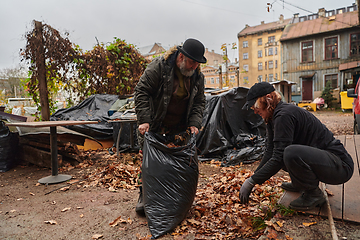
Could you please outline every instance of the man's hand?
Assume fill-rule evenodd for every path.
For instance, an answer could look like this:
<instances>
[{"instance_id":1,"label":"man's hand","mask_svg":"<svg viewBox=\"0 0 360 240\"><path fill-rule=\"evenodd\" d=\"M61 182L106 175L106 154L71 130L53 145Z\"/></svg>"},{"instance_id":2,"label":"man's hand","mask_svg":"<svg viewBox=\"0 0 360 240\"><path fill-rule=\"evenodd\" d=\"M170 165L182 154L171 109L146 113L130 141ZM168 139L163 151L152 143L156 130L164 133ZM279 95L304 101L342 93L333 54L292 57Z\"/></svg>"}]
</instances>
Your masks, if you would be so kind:
<instances>
[{"instance_id":1,"label":"man's hand","mask_svg":"<svg viewBox=\"0 0 360 240\"><path fill-rule=\"evenodd\" d=\"M239 196L241 204L242 203L247 203L249 200L249 196L251 192L253 187L254 187L255 183L251 178L246 179L242 186L240 190Z\"/></svg>"},{"instance_id":2,"label":"man's hand","mask_svg":"<svg viewBox=\"0 0 360 240\"><path fill-rule=\"evenodd\" d=\"M146 131L147 133L149 130L149 123L144 123L140 125L139 125L138 129L141 134L144 135Z\"/></svg>"},{"instance_id":3,"label":"man's hand","mask_svg":"<svg viewBox=\"0 0 360 240\"><path fill-rule=\"evenodd\" d=\"M190 126L190 128L192 135L194 132L196 136L199 132L198 128L193 126Z\"/></svg>"}]
</instances>

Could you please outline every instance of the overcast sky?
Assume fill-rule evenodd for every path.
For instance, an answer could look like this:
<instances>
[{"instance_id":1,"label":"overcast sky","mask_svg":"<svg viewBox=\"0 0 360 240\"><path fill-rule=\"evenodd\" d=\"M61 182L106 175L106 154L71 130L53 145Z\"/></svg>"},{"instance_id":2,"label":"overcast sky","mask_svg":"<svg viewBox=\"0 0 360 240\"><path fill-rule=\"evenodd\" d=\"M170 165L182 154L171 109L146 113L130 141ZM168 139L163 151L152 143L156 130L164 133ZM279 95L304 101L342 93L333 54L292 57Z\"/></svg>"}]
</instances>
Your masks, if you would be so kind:
<instances>
[{"instance_id":1,"label":"overcast sky","mask_svg":"<svg viewBox=\"0 0 360 240\"><path fill-rule=\"evenodd\" d=\"M16 67L19 63L19 49L25 47L24 34L33 28L33 20L41 21L58 30L62 33L66 31L70 32L69 38L72 42L78 44L83 50L91 50L96 43L96 38L102 43L112 42L115 36L139 47L152 45L156 42L160 43L167 48L176 44L180 44L190 37L199 39L209 50L213 50L217 53L222 53L220 48L223 43L230 44L237 41L237 34L248 24L252 26L259 25L261 21L270 22L278 20L281 13L286 19L292 17L294 13L298 13L302 16L317 12L320 7L330 10L352 5L356 0L274 0L270 1L264 0L101 0L1 0L0 9L0 69ZM238 58L238 52L227 50L231 59ZM267 11L267 2L271 7L270 12Z\"/></svg>"}]
</instances>

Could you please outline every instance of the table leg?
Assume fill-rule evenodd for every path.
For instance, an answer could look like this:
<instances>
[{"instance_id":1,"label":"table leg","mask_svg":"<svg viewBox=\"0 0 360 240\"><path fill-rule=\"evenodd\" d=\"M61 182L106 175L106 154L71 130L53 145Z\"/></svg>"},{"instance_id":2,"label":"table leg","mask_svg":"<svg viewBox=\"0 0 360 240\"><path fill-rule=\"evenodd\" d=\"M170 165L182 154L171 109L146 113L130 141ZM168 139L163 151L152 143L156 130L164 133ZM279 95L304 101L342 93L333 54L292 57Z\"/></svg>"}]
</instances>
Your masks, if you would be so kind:
<instances>
[{"instance_id":1,"label":"table leg","mask_svg":"<svg viewBox=\"0 0 360 240\"><path fill-rule=\"evenodd\" d=\"M120 126L120 128L118 134L116 144L116 148L117 156L119 156L119 145L121 132L123 127L123 123L121 121Z\"/></svg>"},{"instance_id":2,"label":"table leg","mask_svg":"<svg viewBox=\"0 0 360 240\"><path fill-rule=\"evenodd\" d=\"M133 134L134 128L134 123L130 123L130 148L133 149L134 149L134 132Z\"/></svg>"},{"instance_id":3,"label":"table leg","mask_svg":"<svg viewBox=\"0 0 360 240\"><path fill-rule=\"evenodd\" d=\"M51 128L50 126L50 136L51 156L51 163L52 175L47 177L42 178L37 182L44 184L51 184L60 183L68 180L72 178L70 177L72 176L63 174L58 174L58 161L57 157L58 153L57 144L57 137L56 126L52 126Z\"/></svg>"}]
</instances>

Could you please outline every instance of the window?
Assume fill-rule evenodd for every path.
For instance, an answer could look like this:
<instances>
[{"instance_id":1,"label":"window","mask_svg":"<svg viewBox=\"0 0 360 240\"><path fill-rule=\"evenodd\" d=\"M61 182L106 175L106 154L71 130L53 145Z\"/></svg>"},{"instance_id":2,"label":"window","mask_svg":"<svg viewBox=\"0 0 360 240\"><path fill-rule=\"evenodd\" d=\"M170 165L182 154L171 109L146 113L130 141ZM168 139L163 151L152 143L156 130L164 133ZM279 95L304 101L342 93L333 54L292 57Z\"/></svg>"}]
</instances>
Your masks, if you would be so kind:
<instances>
[{"instance_id":1,"label":"window","mask_svg":"<svg viewBox=\"0 0 360 240\"><path fill-rule=\"evenodd\" d=\"M353 33L355 34L350 34L350 55L360 55L360 33Z\"/></svg>"},{"instance_id":2,"label":"window","mask_svg":"<svg viewBox=\"0 0 360 240\"><path fill-rule=\"evenodd\" d=\"M244 84L248 84L249 82L248 77L244 77Z\"/></svg>"},{"instance_id":3,"label":"window","mask_svg":"<svg viewBox=\"0 0 360 240\"><path fill-rule=\"evenodd\" d=\"M258 58L261 58L262 56L262 50L258 50Z\"/></svg>"},{"instance_id":4,"label":"window","mask_svg":"<svg viewBox=\"0 0 360 240\"><path fill-rule=\"evenodd\" d=\"M333 89L337 88L338 84L337 85L338 74L334 74L330 75L325 75L325 87L328 81L331 81L331 88Z\"/></svg>"},{"instance_id":5,"label":"window","mask_svg":"<svg viewBox=\"0 0 360 240\"><path fill-rule=\"evenodd\" d=\"M268 51L268 55L271 56L273 55L273 48L269 48Z\"/></svg>"},{"instance_id":6,"label":"window","mask_svg":"<svg viewBox=\"0 0 360 240\"><path fill-rule=\"evenodd\" d=\"M235 76L230 76L230 82L235 82Z\"/></svg>"},{"instance_id":7,"label":"window","mask_svg":"<svg viewBox=\"0 0 360 240\"><path fill-rule=\"evenodd\" d=\"M265 60L265 70L267 70L267 62Z\"/></svg>"},{"instance_id":8,"label":"window","mask_svg":"<svg viewBox=\"0 0 360 240\"><path fill-rule=\"evenodd\" d=\"M325 41L325 60L331 59L335 59L338 58L338 38L336 37L332 37L330 38L326 38Z\"/></svg>"},{"instance_id":9,"label":"window","mask_svg":"<svg viewBox=\"0 0 360 240\"><path fill-rule=\"evenodd\" d=\"M211 78L211 79L210 83L213 84L214 84L214 78Z\"/></svg>"},{"instance_id":10,"label":"window","mask_svg":"<svg viewBox=\"0 0 360 240\"><path fill-rule=\"evenodd\" d=\"M262 70L263 69L263 65L261 61L259 64L258 62L258 70Z\"/></svg>"},{"instance_id":11,"label":"window","mask_svg":"<svg viewBox=\"0 0 360 240\"><path fill-rule=\"evenodd\" d=\"M275 68L279 67L278 66L278 62L279 61L275 60Z\"/></svg>"},{"instance_id":12,"label":"window","mask_svg":"<svg viewBox=\"0 0 360 240\"><path fill-rule=\"evenodd\" d=\"M243 59L248 59L248 53L243 53Z\"/></svg>"},{"instance_id":13,"label":"window","mask_svg":"<svg viewBox=\"0 0 360 240\"><path fill-rule=\"evenodd\" d=\"M258 82L262 82L263 80L262 75L259 75L257 79L258 79Z\"/></svg>"},{"instance_id":14,"label":"window","mask_svg":"<svg viewBox=\"0 0 360 240\"><path fill-rule=\"evenodd\" d=\"M243 69L247 72L249 71L249 65L243 65Z\"/></svg>"},{"instance_id":15,"label":"window","mask_svg":"<svg viewBox=\"0 0 360 240\"><path fill-rule=\"evenodd\" d=\"M247 48L248 46L248 41L243 41L243 48Z\"/></svg>"},{"instance_id":16,"label":"window","mask_svg":"<svg viewBox=\"0 0 360 240\"><path fill-rule=\"evenodd\" d=\"M301 45L302 61L303 62L312 62L313 60L313 41L310 41L306 42L302 42Z\"/></svg>"},{"instance_id":17,"label":"window","mask_svg":"<svg viewBox=\"0 0 360 240\"><path fill-rule=\"evenodd\" d=\"M279 54L278 53L278 49L279 48L275 47L275 55Z\"/></svg>"},{"instance_id":18,"label":"window","mask_svg":"<svg viewBox=\"0 0 360 240\"><path fill-rule=\"evenodd\" d=\"M269 69L273 69L273 61L269 61L268 63L269 67Z\"/></svg>"},{"instance_id":19,"label":"window","mask_svg":"<svg viewBox=\"0 0 360 240\"><path fill-rule=\"evenodd\" d=\"M275 36L269 36L268 38L268 42L271 43L275 42Z\"/></svg>"},{"instance_id":20,"label":"window","mask_svg":"<svg viewBox=\"0 0 360 240\"><path fill-rule=\"evenodd\" d=\"M262 38L259 38L258 41L258 46L261 46L262 44Z\"/></svg>"},{"instance_id":21,"label":"window","mask_svg":"<svg viewBox=\"0 0 360 240\"><path fill-rule=\"evenodd\" d=\"M265 55L266 57L267 55L267 49L264 49Z\"/></svg>"},{"instance_id":22,"label":"window","mask_svg":"<svg viewBox=\"0 0 360 240\"><path fill-rule=\"evenodd\" d=\"M219 77L216 78L216 82L218 85L219 81Z\"/></svg>"},{"instance_id":23,"label":"window","mask_svg":"<svg viewBox=\"0 0 360 240\"><path fill-rule=\"evenodd\" d=\"M275 74L275 80L279 79L278 78L278 74L276 72Z\"/></svg>"},{"instance_id":24,"label":"window","mask_svg":"<svg viewBox=\"0 0 360 240\"><path fill-rule=\"evenodd\" d=\"M269 74L269 82L271 82L275 79L273 79L273 74Z\"/></svg>"}]
</instances>

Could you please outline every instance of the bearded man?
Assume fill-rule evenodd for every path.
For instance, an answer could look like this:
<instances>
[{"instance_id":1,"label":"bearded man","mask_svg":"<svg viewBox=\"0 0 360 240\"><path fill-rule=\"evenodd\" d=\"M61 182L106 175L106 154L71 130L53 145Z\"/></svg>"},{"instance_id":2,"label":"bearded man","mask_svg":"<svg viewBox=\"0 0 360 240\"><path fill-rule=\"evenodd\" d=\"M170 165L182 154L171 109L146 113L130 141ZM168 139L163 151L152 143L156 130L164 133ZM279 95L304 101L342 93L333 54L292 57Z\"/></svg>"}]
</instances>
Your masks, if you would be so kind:
<instances>
[{"instance_id":1,"label":"bearded man","mask_svg":"<svg viewBox=\"0 0 360 240\"><path fill-rule=\"evenodd\" d=\"M190 128L191 133L198 134L202 121L205 106L204 83L204 76L200 70L200 63L206 63L206 58L204 57L205 47L201 42L195 39L187 39L182 46L175 46L169 50L162 56L156 58L149 64L136 87L134 96L135 102L135 110L137 115L138 131L138 141L141 147L143 146L144 134L149 131L162 134L177 134ZM141 214L144 210L141 189L138 203L135 210Z\"/></svg>"}]
</instances>

